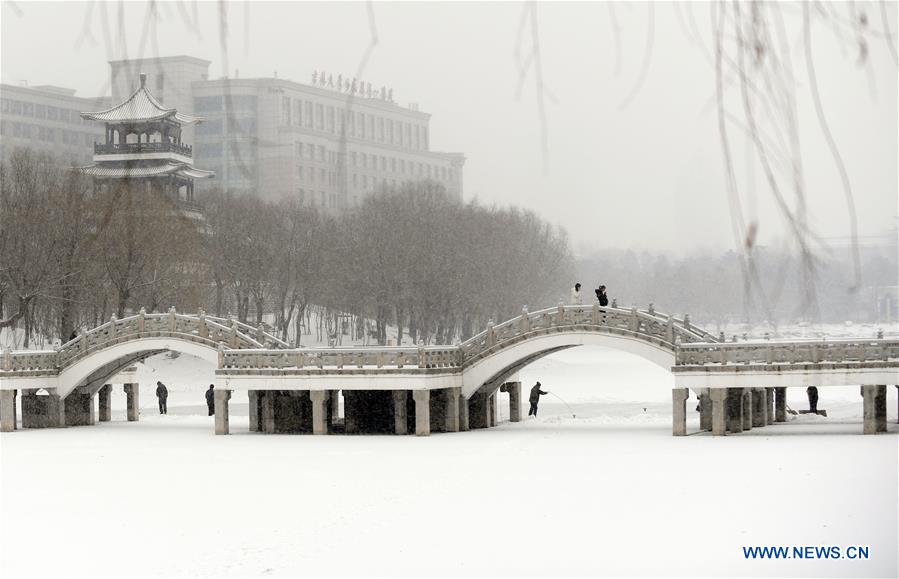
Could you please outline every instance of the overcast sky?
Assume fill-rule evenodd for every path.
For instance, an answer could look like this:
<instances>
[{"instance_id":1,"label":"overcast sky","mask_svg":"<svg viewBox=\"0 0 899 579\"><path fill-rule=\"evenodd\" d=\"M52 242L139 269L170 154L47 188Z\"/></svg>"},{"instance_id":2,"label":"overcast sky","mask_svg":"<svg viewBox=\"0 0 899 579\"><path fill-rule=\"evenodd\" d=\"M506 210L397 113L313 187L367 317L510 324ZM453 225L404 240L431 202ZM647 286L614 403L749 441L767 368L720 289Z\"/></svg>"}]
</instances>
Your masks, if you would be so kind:
<instances>
[{"instance_id":1,"label":"overcast sky","mask_svg":"<svg viewBox=\"0 0 899 579\"><path fill-rule=\"evenodd\" d=\"M518 99L518 59L531 51L532 26L527 19L519 42L524 3L375 3L373 8L378 40L363 76L375 86L392 86L397 103L416 103L431 115L431 148L465 153L465 196L489 204L518 204L566 228L579 252L613 247L656 250L726 249L734 246L714 100L715 74L706 52L712 44L710 6L704 3L657 3L653 5L653 47L644 82L635 93L646 50L650 6L642 3L615 4L561 3L537 5L542 71L550 96L546 102L547 156L543 157L534 66L529 70ZM51 84L75 88L81 97L108 93L108 60L126 57L187 54L211 60L210 77L223 75L218 3L168 2L160 4L158 24L140 49L147 21L147 3L126 2L119 27L119 4L4 2L2 8L2 82L13 84ZM873 39L867 66L858 66L858 50L847 27L839 37L828 23L814 22L812 43L823 105L855 190L860 234L895 237L897 214L897 70L886 42ZM236 2L227 4L229 73L239 68L241 77L274 76L307 83L314 69L354 76L371 37L365 3ZM783 9L798 84L797 105L811 227L824 238L845 238L849 233L846 200L814 113L805 70L799 7ZM755 162L749 171L743 139L733 150L747 217L759 219L759 241L775 245L785 238L785 227ZM883 30L880 4L860 4L874 29ZM890 30L897 31L896 4L889 5ZM835 4L841 17L850 18L849 4ZM622 34L616 44L612 14Z\"/></svg>"}]
</instances>

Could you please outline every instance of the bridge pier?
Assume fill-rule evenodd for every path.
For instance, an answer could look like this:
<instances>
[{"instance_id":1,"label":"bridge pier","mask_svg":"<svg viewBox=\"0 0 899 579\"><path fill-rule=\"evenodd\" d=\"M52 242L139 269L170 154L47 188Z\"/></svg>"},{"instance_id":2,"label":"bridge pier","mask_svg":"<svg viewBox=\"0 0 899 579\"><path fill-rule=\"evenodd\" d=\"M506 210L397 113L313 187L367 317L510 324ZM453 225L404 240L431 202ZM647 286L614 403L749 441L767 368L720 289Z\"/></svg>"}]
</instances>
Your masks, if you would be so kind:
<instances>
[{"instance_id":1,"label":"bridge pier","mask_svg":"<svg viewBox=\"0 0 899 579\"><path fill-rule=\"evenodd\" d=\"M708 431L712 429L712 402L707 389L705 392L699 394L700 429L704 431Z\"/></svg>"},{"instance_id":2,"label":"bridge pier","mask_svg":"<svg viewBox=\"0 0 899 579\"><path fill-rule=\"evenodd\" d=\"M447 409L447 392L443 389L430 390L429 402L430 428L430 432L446 432L447 422L447 417L446 413Z\"/></svg>"},{"instance_id":3,"label":"bridge pier","mask_svg":"<svg viewBox=\"0 0 899 579\"><path fill-rule=\"evenodd\" d=\"M752 390L753 402L753 418L752 423L753 427L764 427L767 423L767 409L766 392L765 388L753 388Z\"/></svg>"},{"instance_id":4,"label":"bridge pier","mask_svg":"<svg viewBox=\"0 0 899 579\"><path fill-rule=\"evenodd\" d=\"M328 411L331 397L329 390L311 390L310 396L312 407L312 422L313 434L328 434Z\"/></svg>"},{"instance_id":5,"label":"bridge pier","mask_svg":"<svg viewBox=\"0 0 899 579\"><path fill-rule=\"evenodd\" d=\"M127 421L139 421L139 384L135 383L130 384L124 384L124 390L126 395L127 415Z\"/></svg>"},{"instance_id":6,"label":"bridge pier","mask_svg":"<svg viewBox=\"0 0 899 579\"><path fill-rule=\"evenodd\" d=\"M431 424L430 419L430 390L413 390L413 396L415 407L415 432L416 436L429 436Z\"/></svg>"},{"instance_id":7,"label":"bridge pier","mask_svg":"<svg viewBox=\"0 0 899 579\"><path fill-rule=\"evenodd\" d=\"M779 387L774 389L775 400L774 405L774 422L786 422L786 387Z\"/></svg>"},{"instance_id":8,"label":"bridge pier","mask_svg":"<svg viewBox=\"0 0 899 579\"><path fill-rule=\"evenodd\" d=\"M686 401L689 396L689 389L685 388L675 388L672 390L673 410L673 425L672 430L673 436L686 436Z\"/></svg>"},{"instance_id":9,"label":"bridge pier","mask_svg":"<svg viewBox=\"0 0 899 579\"><path fill-rule=\"evenodd\" d=\"M726 407L727 397L727 388L710 388L710 395L712 403L712 434L716 436L724 436L726 433L727 419L727 411Z\"/></svg>"},{"instance_id":10,"label":"bridge pier","mask_svg":"<svg viewBox=\"0 0 899 579\"><path fill-rule=\"evenodd\" d=\"M330 409L329 418L332 428L338 420L340 416L339 398L340 394L340 390L330 390Z\"/></svg>"},{"instance_id":11,"label":"bridge pier","mask_svg":"<svg viewBox=\"0 0 899 579\"><path fill-rule=\"evenodd\" d=\"M752 429L753 413L753 398L751 389L747 388L741 388L740 392L742 400L742 422L743 430L747 431Z\"/></svg>"},{"instance_id":12,"label":"bridge pier","mask_svg":"<svg viewBox=\"0 0 899 579\"><path fill-rule=\"evenodd\" d=\"M38 390L27 389L22 391L22 428L49 428L62 427L66 426L65 415L65 401L53 392L46 395L37 395Z\"/></svg>"},{"instance_id":13,"label":"bridge pier","mask_svg":"<svg viewBox=\"0 0 899 579\"><path fill-rule=\"evenodd\" d=\"M84 392L79 390L75 390L69 394L65 401L64 407L65 423L66 426L82 426L95 424L95 415L93 407L93 396L88 392Z\"/></svg>"},{"instance_id":14,"label":"bridge pier","mask_svg":"<svg viewBox=\"0 0 899 579\"><path fill-rule=\"evenodd\" d=\"M467 399L463 396L460 395L458 402L459 402L459 427L460 431L467 431L470 429L469 424L469 399Z\"/></svg>"},{"instance_id":15,"label":"bridge pier","mask_svg":"<svg viewBox=\"0 0 899 579\"><path fill-rule=\"evenodd\" d=\"M727 406L728 410L727 414L728 430L733 433L739 433L743 432L743 410L742 406L743 398L742 389L730 388L727 391Z\"/></svg>"},{"instance_id":16,"label":"bridge pier","mask_svg":"<svg viewBox=\"0 0 899 579\"><path fill-rule=\"evenodd\" d=\"M521 382L505 382L500 388L500 392L508 392L509 396L509 404L510 422L519 422L521 419L521 406L520 402L521 398Z\"/></svg>"},{"instance_id":17,"label":"bridge pier","mask_svg":"<svg viewBox=\"0 0 899 579\"><path fill-rule=\"evenodd\" d=\"M863 403L863 434L874 434L887 431L886 412L886 385L862 385Z\"/></svg>"},{"instance_id":18,"label":"bridge pier","mask_svg":"<svg viewBox=\"0 0 899 579\"><path fill-rule=\"evenodd\" d=\"M2 390L0 393L0 432L11 432L17 429L16 402L17 394L17 390Z\"/></svg>"},{"instance_id":19,"label":"bridge pier","mask_svg":"<svg viewBox=\"0 0 899 579\"><path fill-rule=\"evenodd\" d=\"M490 425L489 410L489 396L481 392L475 392L468 401L469 407L469 427L473 429L488 428Z\"/></svg>"},{"instance_id":20,"label":"bridge pier","mask_svg":"<svg viewBox=\"0 0 899 579\"><path fill-rule=\"evenodd\" d=\"M767 406L766 407L766 425L771 425L775 423L775 401L774 399L775 389L770 387L765 389Z\"/></svg>"},{"instance_id":21,"label":"bridge pier","mask_svg":"<svg viewBox=\"0 0 899 579\"><path fill-rule=\"evenodd\" d=\"M261 428L262 432L270 434L275 433L275 391L260 391L259 394L261 407L260 411L261 421Z\"/></svg>"},{"instance_id":22,"label":"bridge pier","mask_svg":"<svg viewBox=\"0 0 899 579\"><path fill-rule=\"evenodd\" d=\"M461 387L453 387L445 389L445 432L458 432L460 429L459 404L459 400L461 396Z\"/></svg>"},{"instance_id":23,"label":"bridge pier","mask_svg":"<svg viewBox=\"0 0 899 579\"><path fill-rule=\"evenodd\" d=\"M497 404L497 393L495 392L488 397L489 410L488 411L489 427L495 427L498 421L497 418L498 411Z\"/></svg>"},{"instance_id":24,"label":"bridge pier","mask_svg":"<svg viewBox=\"0 0 899 579\"><path fill-rule=\"evenodd\" d=\"M261 429L262 420L261 413L261 401L259 392L254 390L248 390L248 403L249 425L249 432L259 432Z\"/></svg>"},{"instance_id":25,"label":"bridge pier","mask_svg":"<svg viewBox=\"0 0 899 579\"><path fill-rule=\"evenodd\" d=\"M394 433L398 435L403 435L408 434L408 390L392 390L394 419Z\"/></svg>"},{"instance_id":26,"label":"bridge pier","mask_svg":"<svg viewBox=\"0 0 899 579\"><path fill-rule=\"evenodd\" d=\"M111 421L111 402L112 384L105 384L98 392L98 420L102 422Z\"/></svg>"},{"instance_id":27,"label":"bridge pier","mask_svg":"<svg viewBox=\"0 0 899 579\"><path fill-rule=\"evenodd\" d=\"M215 430L215 435L225 435L229 434L229 402L231 395L231 390L218 389L214 391L214 408Z\"/></svg>"}]
</instances>

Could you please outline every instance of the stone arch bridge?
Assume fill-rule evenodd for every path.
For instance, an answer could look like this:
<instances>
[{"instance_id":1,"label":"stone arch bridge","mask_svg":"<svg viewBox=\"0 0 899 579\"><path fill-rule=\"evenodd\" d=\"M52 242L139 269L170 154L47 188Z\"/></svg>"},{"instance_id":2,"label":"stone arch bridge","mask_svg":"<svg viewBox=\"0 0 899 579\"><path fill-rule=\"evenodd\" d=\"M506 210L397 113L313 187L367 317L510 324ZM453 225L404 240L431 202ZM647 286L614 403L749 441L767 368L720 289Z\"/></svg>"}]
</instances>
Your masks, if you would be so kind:
<instances>
[{"instance_id":1,"label":"stone arch bridge","mask_svg":"<svg viewBox=\"0 0 899 579\"><path fill-rule=\"evenodd\" d=\"M99 326L53 351L5 351L0 360L0 429L16 429L16 396L22 391L22 422L25 427L84 425L95 423L93 397L99 396L99 421L109 420L109 395L112 383L125 383L129 420L137 420L137 386L121 373L137 361L167 350L194 355L216 365L215 433L229 433L229 401L233 392L247 392L250 409L250 430L268 432L384 432L430 434L431 430L451 432L495 425L497 391L509 392L511 420L520 420L520 384L515 377L520 369L546 355L581 345L607 346L636 354L673 372L673 434L686 435L685 403L691 389L700 396L700 427L717 435L785 421L785 389L791 386L861 385L865 412L864 433L886 431L886 385L899 383L899 340L877 339L729 343L691 324L688 316L678 318L654 311L592 305L563 305L521 315L489 328L461 344L442 346L295 349L264 330L228 319L175 313L148 314L144 312ZM344 418L339 419L339 392L344 397ZM47 390L50 396L35 396L39 389Z\"/></svg>"}]
</instances>

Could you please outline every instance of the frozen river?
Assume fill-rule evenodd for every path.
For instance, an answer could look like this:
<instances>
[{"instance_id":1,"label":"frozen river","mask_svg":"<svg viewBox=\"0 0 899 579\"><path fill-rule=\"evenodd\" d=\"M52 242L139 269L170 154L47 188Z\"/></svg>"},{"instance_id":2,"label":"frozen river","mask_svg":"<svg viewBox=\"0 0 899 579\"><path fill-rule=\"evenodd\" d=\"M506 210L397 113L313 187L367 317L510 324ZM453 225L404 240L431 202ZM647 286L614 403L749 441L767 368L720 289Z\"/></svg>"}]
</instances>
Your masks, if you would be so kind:
<instances>
[{"instance_id":1,"label":"frozen river","mask_svg":"<svg viewBox=\"0 0 899 579\"><path fill-rule=\"evenodd\" d=\"M22 431L1 437L2 499L0 521L1 577L362 576L501 576L616 575L897 576L897 439L895 388L889 388L890 435L861 436L859 388L822 389L820 407L829 409L830 419L812 417L720 439L703 434L679 438L670 436L670 373L638 358L599 349L579 348L536 362L520 375L525 389L537 380L568 403L547 395L540 407L540 417L491 429L428 437L263 435L247 432L246 403L238 394L232 404L232 436L215 437L201 396L212 370L189 358L158 358L140 369L142 414L140 423L124 423L124 394L115 391L113 421L92 427ZM765 546L869 545L869 560L745 560L742 547ZM170 414L158 416L153 392L157 378L170 386ZM805 408L805 395L797 389L787 400L793 408ZM500 394L501 417L508 419L507 395ZM687 428L698 428L692 399Z\"/></svg>"}]
</instances>

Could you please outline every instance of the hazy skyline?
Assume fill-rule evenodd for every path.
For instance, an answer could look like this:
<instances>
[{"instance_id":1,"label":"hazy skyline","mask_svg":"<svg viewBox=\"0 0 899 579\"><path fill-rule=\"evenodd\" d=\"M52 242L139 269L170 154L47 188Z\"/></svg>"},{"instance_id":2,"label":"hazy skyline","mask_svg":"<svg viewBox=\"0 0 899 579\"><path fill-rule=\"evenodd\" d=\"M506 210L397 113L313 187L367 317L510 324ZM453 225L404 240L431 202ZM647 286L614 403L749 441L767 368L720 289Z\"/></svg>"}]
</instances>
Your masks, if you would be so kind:
<instances>
[{"instance_id":1,"label":"hazy skyline","mask_svg":"<svg viewBox=\"0 0 899 579\"><path fill-rule=\"evenodd\" d=\"M714 100L715 76L710 59L711 25L709 5L700 3L615 4L562 3L537 5L541 63L548 94L545 113L548 156L544 158L533 66L524 78L519 99L519 63L531 49L531 21L522 22L523 3L375 3L371 6L378 39L362 76L374 86L391 86L398 104L416 103L431 116L431 149L465 153L465 199L528 208L569 230L576 252L613 247L672 251L734 247ZM363 3L229 2L226 50L220 45L219 3L159 2L156 26L148 23L146 2L112 3L15 3L2 6L2 82L12 84L52 84L77 89L79 97L109 93L109 59L187 54L211 60L210 78L239 71L240 77L280 77L308 84L313 69L354 76L371 39L368 7ZM823 108L852 180L861 236L895 233L897 214L897 68L885 43L871 43L867 65L857 65L857 48L844 31L839 37L827 23L816 22L812 42ZM800 41L803 27L798 17L785 19L796 67L798 116L811 228L824 238L844 238L850 233L845 197L810 100ZM755 163L749 171L742 139L733 151L747 217L758 216L760 243L773 243L786 237L786 229ZM653 16L652 56L639 90L650 12ZM896 5L889 5L891 31L897 30ZM880 29L879 8L871 9L872 28ZM621 31L619 47L614 36L613 14Z\"/></svg>"}]
</instances>

